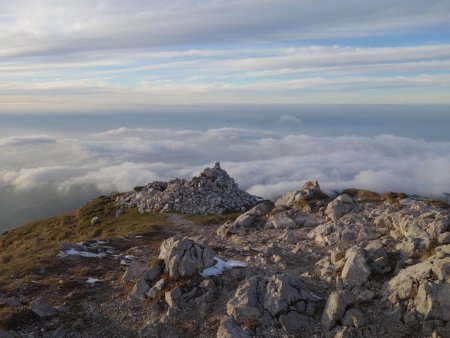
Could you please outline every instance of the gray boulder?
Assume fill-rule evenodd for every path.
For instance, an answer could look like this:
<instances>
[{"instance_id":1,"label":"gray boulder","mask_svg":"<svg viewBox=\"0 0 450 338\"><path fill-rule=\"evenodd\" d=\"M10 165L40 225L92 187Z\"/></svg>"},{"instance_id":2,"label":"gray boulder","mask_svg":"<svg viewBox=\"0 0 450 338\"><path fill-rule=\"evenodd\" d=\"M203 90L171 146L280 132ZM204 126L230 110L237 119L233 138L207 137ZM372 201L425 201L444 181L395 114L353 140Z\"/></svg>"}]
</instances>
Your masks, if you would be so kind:
<instances>
[{"instance_id":1,"label":"gray boulder","mask_svg":"<svg viewBox=\"0 0 450 338\"><path fill-rule=\"evenodd\" d=\"M366 320L364 315L361 311L361 310L354 308L352 308L347 310L343 318L342 319L342 324L346 326L352 326L358 328L362 327L366 324Z\"/></svg>"},{"instance_id":2,"label":"gray boulder","mask_svg":"<svg viewBox=\"0 0 450 338\"><path fill-rule=\"evenodd\" d=\"M183 238L181 235L177 235L166 240L161 244L159 258L165 261L165 271L173 278L188 276L198 273L214 264L214 251L187 238Z\"/></svg>"},{"instance_id":3,"label":"gray boulder","mask_svg":"<svg viewBox=\"0 0 450 338\"><path fill-rule=\"evenodd\" d=\"M348 291L341 290L331 293L327 301L322 315L321 322L322 327L326 330L328 330L335 326L336 322L341 319L344 315L348 306L354 302L354 298L352 294Z\"/></svg>"},{"instance_id":4,"label":"gray boulder","mask_svg":"<svg viewBox=\"0 0 450 338\"><path fill-rule=\"evenodd\" d=\"M370 274L370 270L365 257L364 250L357 246L354 246L347 251L346 256L346 260L344 266L342 270L341 276L345 284L348 284L352 286L360 286L367 281Z\"/></svg>"},{"instance_id":5,"label":"gray boulder","mask_svg":"<svg viewBox=\"0 0 450 338\"><path fill-rule=\"evenodd\" d=\"M138 299L141 300L145 299L146 294L149 290L151 285L153 285L156 280L160 275L162 271L160 264L155 264L149 269L145 272L142 275L137 281L134 286L130 294L130 298Z\"/></svg>"},{"instance_id":6,"label":"gray boulder","mask_svg":"<svg viewBox=\"0 0 450 338\"><path fill-rule=\"evenodd\" d=\"M225 237L236 234L244 234L249 230L253 228L259 228L263 226L265 222L265 216L272 210L274 206L273 202L268 200L264 200L259 203L254 207L241 215L233 222L227 222L222 225L218 229L216 233L221 237Z\"/></svg>"},{"instance_id":7,"label":"gray boulder","mask_svg":"<svg viewBox=\"0 0 450 338\"><path fill-rule=\"evenodd\" d=\"M331 220L331 221L335 222L345 214L349 213L352 209L353 209L354 205L353 199L348 195L344 194L339 196L329 203L326 208L325 213Z\"/></svg>"},{"instance_id":8,"label":"gray boulder","mask_svg":"<svg viewBox=\"0 0 450 338\"><path fill-rule=\"evenodd\" d=\"M129 264L122 278L122 282L126 283L137 279L142 276L147 269L148 269L148 265L146 263L139 261L133 261L133 262Z\"/></svg>"},{"instance_id":9,"label":"gray boulder","mask_svg":"<svg viewBox=\"0 0 450 338\"><path fill-rule=\"evenodd\" d=\"M237 323L241 324L247 321L253 321L257 320L261 317L263 310L262 305L259 298L262 293L265 286L264 280L257 276L253 276L246 281L237 290L233 298L229 300L226 307L228 315L233 317Z\"/></svg>"},{"instance_id":10,"label":"gray boulder","mask_svg":"<svg viewBox=\"0 0 450 338\"><path fill-rule=\"evenodd\" d=\"M57 313L57 311L52 305L48 304L42 297L35 300L35 301L31 303L31 310L37 315L41 318L54 317Z\"/></svg>"},{"instance_id":11,"label":"gray boulder","mask_svg":"<svg viewBox=\"0 0 450 338\"><path fill-rule=\"evenodd\" d=\"M450 321L450 284L446 283L438 283L425 281L419 286L416 298L414 300L415 309L419 314L423 315L424 319L438 319L444 321Z\"/></svg>"},{"instance_id":12,"label":"gray boulder","mask_svg":"<svg viewBox=\"0 0 450 338\"><path fill-rule=\"evenodd\" d=\"M303 326L306 321L306 315L310 316L314 314L317 302L320 298L309 291L307 287L302 280L286 273L267 277L254 276L245 281L238 289L235 294L227 304L227 314L233 317L237 323L241 324L247 321L256 321L263 326L269 326L274 325L274 320L283 321L282 325L285 329L290 331L294 330L296 326ZM302 319L301 324L293 323L298 319ZM290 314L288 313L294 309L294 313ZM303 314L299 317L297 314Z\"/></svg>"},{"instance_id":13,"label":"gray boulder","mask_svg":"<svg viewBox=\"0 0 450 338\"><path fill-rule=\"evenodd\" d=\"M293 229L298 228L298 226L296 222L285 212L279 212L277 213L271 217L269 219L270 224L276 229Z\"/></svg>"},{"instance_id":14,"label":"gray boulder","mask_svg":"<svg viewBox=\"0 0 450 338\"><path fill-rule=\"evenodd\" d=\"M157 295L163 288L165 284L165 280L164 279L160 279L159 281L155 283L156 284L147 291L149 292L146 292L146 297L150 299L154 299Z\"/></svg>"}]
</instances>

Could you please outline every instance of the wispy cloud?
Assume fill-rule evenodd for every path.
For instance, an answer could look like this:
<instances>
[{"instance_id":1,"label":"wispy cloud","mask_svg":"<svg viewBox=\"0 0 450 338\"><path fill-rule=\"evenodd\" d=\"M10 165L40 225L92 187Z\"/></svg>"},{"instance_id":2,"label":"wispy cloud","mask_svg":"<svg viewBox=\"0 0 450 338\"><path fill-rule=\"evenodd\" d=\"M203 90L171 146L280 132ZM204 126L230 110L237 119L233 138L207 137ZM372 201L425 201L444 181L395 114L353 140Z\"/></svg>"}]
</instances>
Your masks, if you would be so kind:
<instances>
[{"instance_id":1,"label":"wispy cloud","mask_svg":"<svg viewBox=\"0 0 450 338\"><path fill-rule=\"evenodd\" d=\"M177 103L182 105L239 103L361 103L450 103L447 77L450 72L450 45L445 37L450 25L450 4L446 1L359 1L347 0L334 3L308 0L259 1L254 0L209 2L178 0L169 2L153 1L102 1L95 4L86 0L64 2L20 0L12 2L0 0L1 15L0 26L0 112L71 111L125 110L130 107Z\"/></svg>"}]
</instances>

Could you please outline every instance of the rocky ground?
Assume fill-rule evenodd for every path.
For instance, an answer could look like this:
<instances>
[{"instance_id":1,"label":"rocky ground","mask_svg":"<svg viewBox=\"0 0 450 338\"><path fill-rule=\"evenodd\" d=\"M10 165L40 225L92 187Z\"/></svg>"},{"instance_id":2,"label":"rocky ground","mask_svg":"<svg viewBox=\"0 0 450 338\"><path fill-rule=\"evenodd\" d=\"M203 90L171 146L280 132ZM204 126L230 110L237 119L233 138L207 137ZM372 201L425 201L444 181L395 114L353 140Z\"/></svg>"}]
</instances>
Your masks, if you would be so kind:
<instances>
[{"instance_id":1,"label":"rocky ground","mask_svg":"<svg viewBox=\"0 0 450 338\"><path fill-rule=\"evenodd\" d=\"M450 337L450 217L448 207L411 199L403 194L386 193L381 195L361 190L348 190L331 199L322 192L317 182L308 182L299 191L287 194L275 203L263 201L233 220L223 223L195 224L182 214L169 213L165 224L153 232L127 238L130 243L125 250L111 241L64 244L52 268L36 272L0 290L0 309L11 309L11 316L0 322L3 327L0 337L335 337Z\"/></svg>"}]
</instances>

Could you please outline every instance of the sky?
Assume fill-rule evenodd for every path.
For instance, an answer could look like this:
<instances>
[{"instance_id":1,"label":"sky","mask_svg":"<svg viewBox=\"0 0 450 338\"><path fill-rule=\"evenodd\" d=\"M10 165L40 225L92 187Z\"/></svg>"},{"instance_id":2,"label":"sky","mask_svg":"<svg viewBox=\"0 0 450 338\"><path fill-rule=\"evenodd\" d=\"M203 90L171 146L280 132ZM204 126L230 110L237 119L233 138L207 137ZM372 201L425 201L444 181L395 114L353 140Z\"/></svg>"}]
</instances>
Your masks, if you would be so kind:
<instances>
[{"instance_id":1,"label":"sky","mask_svg":"<svg viewBox=\"0 0 450 338\"><path fill-rule=\"evenodd\" d=\"M101 1L0 0L0 113L145 111L149 105L296 104L400 104L450 104L450 0L386 0L372 1L350 0L333 1L315 0L247 0Z\"/></svg>"},{"instance_id":2,"label":"sky","mask_svg":"<svg viewBox=\"0 0 450 338\"><path fill-rule=\"evenodd\" d=\"M318 179L323 189L330 193L351 187L382 191L397 191L443 198L450 188L450 0L333 0L236 0L110 1L0 0L0 232L26 222L72 210L94 196L127 190L154 180L168 180L176 177L189 178L217 161L235 178L240 187L262 197L274 199L285 192L298 189L305 180Z\"/></svg>"}]
</instances>

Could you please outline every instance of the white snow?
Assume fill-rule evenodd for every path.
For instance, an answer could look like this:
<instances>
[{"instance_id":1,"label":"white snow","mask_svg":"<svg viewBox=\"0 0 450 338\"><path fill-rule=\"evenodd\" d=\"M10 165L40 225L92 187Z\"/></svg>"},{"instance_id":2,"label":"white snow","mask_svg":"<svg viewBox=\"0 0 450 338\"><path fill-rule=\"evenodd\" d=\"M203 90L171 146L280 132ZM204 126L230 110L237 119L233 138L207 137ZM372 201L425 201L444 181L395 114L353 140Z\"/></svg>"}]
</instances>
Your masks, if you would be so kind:
<instances>
[{"instance_id":1,"label":"white snow","mask_svg":"<svg viewBox=\"0 0 450 338\"><path fill-rule=\"evenodd\" d=\"M79 251L75 249L69 249L71 250L62 251L61 250L57 256L57 257L64 258L70 256L78 255L79 256L91 258L96 257L103 257L107 255L104 253L96 253L81 251Z\"/></svg>"},{"instance_id":2,"label":"white snow","mask_svg":"<svg viewBox=\"0 0 450 338\"><path fill-rule=\"evenodd\" d=\"M246 267L247 265L246 263L241 261L235 260L231 260L225 261L221 259L218 257L214 257L216 264L208 268L204 269L201 273L202 277L207 277L220 275L222 274L224 269L239 268Z\"/></svg>"},{"instance_id":3,"label":"white snow","mask_svg":"<svg viewBox=\"0 0 450 338\"><path fill-rule=\"evenodd\" d=\"M95 278L89 277L88 278L86 281L87 284L90 284L95 285L96 282L100 282L101 280Z\"/></svg>"}]
</instances>

